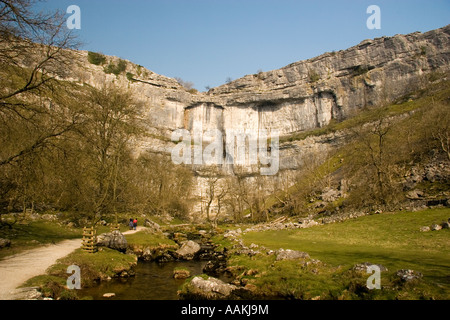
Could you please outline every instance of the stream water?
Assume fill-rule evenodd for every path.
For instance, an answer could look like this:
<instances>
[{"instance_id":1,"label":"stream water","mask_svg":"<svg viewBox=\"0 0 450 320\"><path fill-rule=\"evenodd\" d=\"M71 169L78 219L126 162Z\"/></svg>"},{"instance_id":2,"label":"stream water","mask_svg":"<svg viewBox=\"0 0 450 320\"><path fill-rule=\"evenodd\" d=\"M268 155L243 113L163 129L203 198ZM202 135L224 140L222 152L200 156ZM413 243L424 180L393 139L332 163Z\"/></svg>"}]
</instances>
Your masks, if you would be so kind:
<instances>
[{"instance_id":1,"label":"stream water","mask_svg":"<svg viewBox=\"0 0 450 320\"><path fill-rule=\"evenodd\" d=\"M91 288L83 289L78 292L78 297L91 297L95 300L178 300L177 292L185 281L184 279L173 279L173 269L182 267L189 270L192 275L198 275L203 273L202 270L207 261L195 261L169 262L161 264L154 262L143 262L139 261L135 269L135 276L125 279L113 279L109 281L104 281L99 285ZM103 298L104 293L116 293L115 297L111 298Z\"/></svg>"}]
</instances>

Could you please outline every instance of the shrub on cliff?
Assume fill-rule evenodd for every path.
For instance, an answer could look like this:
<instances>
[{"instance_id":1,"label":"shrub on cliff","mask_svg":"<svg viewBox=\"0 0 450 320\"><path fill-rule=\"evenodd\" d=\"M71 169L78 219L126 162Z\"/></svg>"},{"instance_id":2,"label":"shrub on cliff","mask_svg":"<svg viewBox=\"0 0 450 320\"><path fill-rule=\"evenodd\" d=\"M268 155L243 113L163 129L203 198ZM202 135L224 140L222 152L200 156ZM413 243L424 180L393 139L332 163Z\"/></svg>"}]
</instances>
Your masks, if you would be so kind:
<instances>
[{"instance_id":1,"label":"shrub on cliff","mask_svg":"<svg viewBox=\"0 0 450 320\"><path fill-rule=\"evenodd\" d=\"M309 77L310 82L313 83L314 83L320 80L320 76L315 70L311 70L308 75Z\"/></svg>"},{"instance_id":2,"label":"shrub on cliff","mask_svg":"<svg viewBox=\"0 0 450 320\"><path fill-rule=\"evenodd\" d=\"M88 61L92 64L97 65L101 65L105 64L106 61L106 57L102 54L94 52L90 52L89 50L88 55Z\"/></svg>"},{"instance_id":3,"label":"shrub on cliff","mask_svg":"<svg viewBox=\"0 0 450 320\"><path fill-rule=\"evenodd\" d=\"M127 64L125 60L119 59L119 61L117 65L113 64L112 62L107 66L104 68L104 72L108 74L114 74L117 76L119 75L126 70Z\"/></svg>"}]
</instances>

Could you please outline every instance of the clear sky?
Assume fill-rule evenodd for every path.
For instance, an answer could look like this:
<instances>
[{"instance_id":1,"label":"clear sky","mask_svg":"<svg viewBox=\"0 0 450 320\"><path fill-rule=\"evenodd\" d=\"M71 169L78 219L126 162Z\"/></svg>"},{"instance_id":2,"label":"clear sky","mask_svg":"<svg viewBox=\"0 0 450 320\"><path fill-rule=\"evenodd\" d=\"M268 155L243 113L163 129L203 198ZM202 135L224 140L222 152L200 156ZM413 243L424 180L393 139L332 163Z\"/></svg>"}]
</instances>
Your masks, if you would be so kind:
<instances>
[{"instance_id":1,"label":"clear sky","mask_svg":"<svg viewBox=\"0 0 450 320\"><path fill-rule=\"evenodd\" d=\"M186 81L191 81L199 91L205 91L205 86L215 87L224 83L227 78L236 79L248 74L277 69L296 61L312 58L328 51L336 51L350 47L366 39L418 31L424 32L450 24L450 0L248 0L48 0L39 6L45 9L59 9L65 12L69 5L78 5L81 10L81 29L75 32L83 43L80 49L94 51L127 59L159 74L171 77L179 77ZM381 29L367 29L366 22L370 15L366 11L369 5L377 5L381 10Z\"/></svg>"}]
</instances>

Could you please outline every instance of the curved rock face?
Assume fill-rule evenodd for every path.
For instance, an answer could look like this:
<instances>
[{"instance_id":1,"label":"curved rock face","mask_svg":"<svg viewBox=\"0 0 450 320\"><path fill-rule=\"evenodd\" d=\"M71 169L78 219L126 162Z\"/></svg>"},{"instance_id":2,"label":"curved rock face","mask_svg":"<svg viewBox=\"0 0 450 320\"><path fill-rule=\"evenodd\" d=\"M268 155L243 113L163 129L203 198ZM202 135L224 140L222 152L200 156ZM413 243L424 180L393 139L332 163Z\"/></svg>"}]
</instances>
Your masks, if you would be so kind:
<instances>
[{"instance_id":1,"label":"curved rock face","mask_svg":"<svg viewBox=\"0 0 450 320\"><path fill-rule=\"evenodd\" d=\"M285 133L305 130L325 125L332 119L340 120L348 116L355 110L366 106L377 105L394 100L421 86L425 80L425 75L434 72L444 72L449 70L450 54L450 26L424 33L417 33L366 40L351 48L337 52L327 53L312 59L293 63L280 69L247 76L209 91L210 100L224 107L224 124L228 129L229 125L245 124L255 127L276 128Z\"/></svg>"},{"instance_id":2,"label":"curved rock face","mask_svg":"<svg viewBox=\"0 0 450 320\"><path fill-rule=\"evenodd\" d=\"M192 93L185 89L174 79L159 75L128 61L126 71L134 77L129 79L123 75L118 77L104 72L103 67L90 64L87 60L88 52L82 51L74 52L74 60L82 61L82 68L76 65L72 68L72 72L64 77L67 80L100 87L105 83L113 83L118 86L127 87L132 91L136 99L145 105L143 118L148 125L148 134L146 139L136 142L137 149L169 154L174 145L170 140L172 132L177 129L187 129L192 133L195 128L201 127L202 133L213 128L225 133L226 129L245 129L258 131L262 129L277 130L283 135L325 126L333 119L339 121L351 115L355 110L366 107L391 102L421 87L428 82L430 75L449 72L450 68L450 25L442 28L423 33L418 32L406 35L399 35L363 41L354 47L336 52L326 53L312 59L296 62L277 70L248 75L224 85L212 89L205 93ZM108 61L117 62L117 57L107 57Z\"/></svg>"},{"instance_id":3,"label":"curved rock face","mask_svg":"<svg viewBox=\"0 0 450 320\"><path fill-rule=\"evenodd\" d=\"M220 131L225 139L228 130L246 130L259 133L262 129L277 130L281 136L325 126L332 120L340 121L348 117L356 110L369 106L374 106L391 102L429 83L429 78L440 73L448 73L450 69L450 26L424 33L417 33L366 40L351 48L337 52L327 53L312 59L296 62L280 69L247 76L210 90L206 93L191 94L166 78L152 74L149 78L132 83L130 87L136 93L136 97L145 102L149 126L149 131L154 135L139 143L139 148L169 154L175 144L169 141L174 130L182 128L188 130L194 138L195 131L200 132L206 140L205 132L212 129ZM297 151L289 147L282 150L281 159L284 154ZM282 168L286 163L280 163Z\"/></svg>"},{"instance_id":4,"label":"curved rock face","mask_svg":"<svg viewBox=\"0 0 450 320\"><path fill-rule=\"evenodd\" d=\"M325 126L333 120L340 121L350 116L358 109L390 103L426 85L440 74L448 74L450 70L450 25L424 33L417 32L411 34L365 40L349 49L324 54L308 60L296 62L279 69L246 76L203 93L193 93L185 89L174 79L159 75L127 61L126 73L133 75L131 80L123 74L119 76L104 73L103 67L89 64L86 51L73 53L81 62L82 68L75 65L67 75L59 75L70 81L100 87L107 83L130 89L137 100L145 106L142 117L147 125L146 137L133 143L137 154L144 151L170 155L177 143L171 141L171 134L178 129L186 129L193 139L196 133L203 137L203 148L208 146L207 130L220 132L224 141L227 137L227 130L246 130L257 134L261 139L261 132L278 130L281 136ZM323 154L341 144L347 138L339 133L335 133L281 144L279 151L279 171L285 173L289 180L289 174L301 166L301 158L314 154ZM202 165L193 166L197 181L195 196L202 197L207 187L207 174L202 173ZM259 174L261 162L251 165L245 162L245 175ZM233 174L234 167L224 165L220 169L222 175ZM118 57L107 57L108 61L117 63ZM195 204L193 211L199 211L200 204ZM196 143L192 139L191 149L196 149ZM249 158L247 150L245 156Z\"/></svg>"},{"instance_id":5,"label":"curved rock face","mask_svg":"<svg viewBox=\"0 0 450 320\"><path fill-rule=\"evenodd\" d=\"M138 99L145 104L145 117L148 121L149 131L154 134L155 139L142 142L141 146L170 153L167 143L173 130L180 128L192 130L195 124L201 123L204 131L210 129L278 129L282 135L323 126L329 123L331 119L342 120L360 108L390 102L421 87L427 81L430 74L448 72L450 68L450 25L424 33L418 32L406 35L399 35L366 40L348 49L324 54L311 59L293 63L280 69L248 75L224 85L212 89L205 93L190 93L174 79L162 76L128 62L126 71L134 75L133 81L129 81L125 76L118 77L105 74L102 66L91 65L86 61L83 69L75 68L69 79L75 81L80 81L96 86L106 82L113 82L118 85L130 88ZM87 52L78 52L81 60L87 60ZM119 58L107 57L114 61Z\"/></svg>"},{"instance_id":6,"label":"curved rock face","mask_svg":"<svg viewBox=\"0 0 450 320\"><path fill-rule=\"evenodd\" d=\"M225 85L212 89L205 95L193 96L193 101L185 110L183 122L185 128L192 133L196 124L204 132L209 129L218 129L226 137L226 130L233 129L247 130L259 133L262 129L277 130L281 136L325 126L333 120L340 121L349 117L356 111L362 108L390 103L430 83L430 79L441 74L448 74L450 70L450 26L424 33L417 33L366 40L355 46L338 52L326 53L318 57L304 61L296 62L280 69L246 76ZM346 138L339 133L326 136L314 137L281 145L279 155L279 171L289 176L289 171L296 170L302 165L301 158L313 154L324 154L342 143ZM205 179L198 178L198 190L207 189ZM258 174L257 170L248 166L247 172Z\"/></svg>"}]
</instances>

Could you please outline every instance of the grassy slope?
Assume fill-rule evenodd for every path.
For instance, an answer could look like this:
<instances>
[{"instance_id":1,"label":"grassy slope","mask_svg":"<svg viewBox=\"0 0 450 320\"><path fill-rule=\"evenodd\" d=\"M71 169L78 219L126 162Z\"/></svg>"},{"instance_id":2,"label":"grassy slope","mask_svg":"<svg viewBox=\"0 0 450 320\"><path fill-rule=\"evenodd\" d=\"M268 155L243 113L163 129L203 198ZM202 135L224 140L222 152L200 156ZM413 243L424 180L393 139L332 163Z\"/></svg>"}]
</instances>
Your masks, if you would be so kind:
<instances>
[{"instance_id":1,"label":"grassy slope","mask_svg":"<svg viewBox=\"0 0 450 320\"><path fill-rule=\"evenodd\" d=\"M247 244L254 243L274 249L282 248L306 251L314 258L334 266L353 266L354 264L368 261L375 264L381 264L388 268L390 273L400 269L412 269L423 273L425 281L436 284L444 291L450 292L449 272L450 268L450 254L448 250L450 246L450 229L431 232L420 232L419 227L441 222L450 218L450 208L428 210L417 212L403 212L368 216L348 221L305 229L259 232L248 233L243 237Z\"/></svg>"},{"instance_id":2,"label":"grassy slope","mask_svg":"<svg viewBox=\"0 0 450 320\"><path fill-rule=\"evenodd\" d=\"M143 231L134 234L126 235L127 242L130 244L144 246L155 247L161 245L176 245L176 243L168 238L161 234L154 234Z\"/></svg>"},{"instance_id":3,"label":"grassy slope","mask_svg":"<svg viewBox=\"0 0 450 320\"><path fill-rule=\"evenodd\" d=\"M67 280L69 276L67 272L68 266L73 265L79 266L81 271L81 282L82 288L89 287L95 285L97 280L115 276L122 271L128 271L136 262L136 257L133 255L123 254L115 250L104 248L94 254L85 252L81 249L76 250L67 256L59 260L47 270L47 274L34 277L25 282L22 287L39 287L44 297L49 297L54 299L71 300L78 300L77 290L70 290L66 288Z\"/></svg>"},{"instance_id":4,"label":"grassy slope","mask_svg":"<svg viewBox=\"0 0 450 320\"><path fill-rule=\"evenodd\" d=\"M4 248L0 250L0 259L5 257L11 255L43 245L56 243L68 239L81 238L82 234L82 230L60 225L56 222L40 221L30 222L26 224L17 224L13 226L13 229L4 228L0 229L0 238L6 238L11 240L11 248Z\"/></svg>"}]
</instances>

